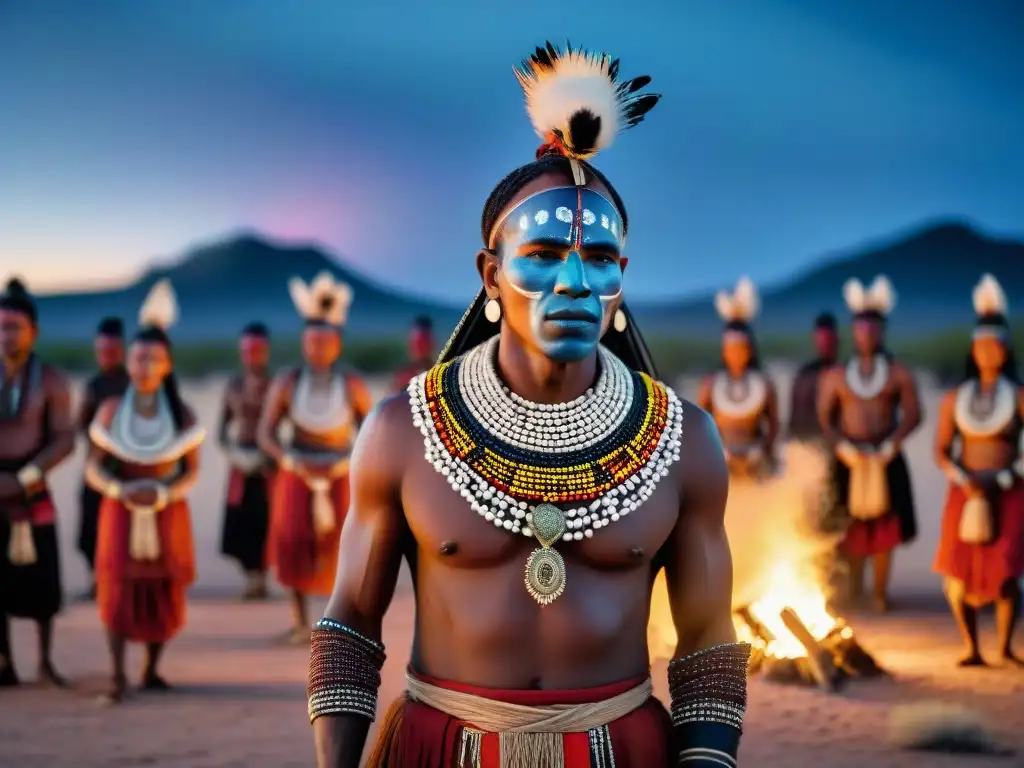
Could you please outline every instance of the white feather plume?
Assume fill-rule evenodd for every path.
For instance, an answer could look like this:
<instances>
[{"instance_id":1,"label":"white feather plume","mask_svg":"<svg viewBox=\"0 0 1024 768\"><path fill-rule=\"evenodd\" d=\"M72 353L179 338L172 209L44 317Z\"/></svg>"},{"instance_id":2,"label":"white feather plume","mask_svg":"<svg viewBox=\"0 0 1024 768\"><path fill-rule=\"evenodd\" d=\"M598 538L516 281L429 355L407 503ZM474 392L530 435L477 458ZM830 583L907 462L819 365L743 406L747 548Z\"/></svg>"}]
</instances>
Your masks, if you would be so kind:
<instances>
[{"instance_id":1,"label":"white feather plume","mask_svg":"<svg viewBox=\"0 0 1024 768\"><path fill-rule=\"evenodd\" d=\"M715 306L720 317L726 322L738 321L749 322L756 316L760 309L759 298L756 287L749 277L742 276L731 293L724 290L718 292L715 297Z\"/></svg>"},{"instance_id":2,"label":"white feather plume","mask_svg":"<svg viewBox=\"0 0 1024 768\"><path fill-rule=\"evenodd\" d=\"M288 284L289 293L298 312L304 319L321 321L336 326L343 326L347 322L348 314L353 298L353 291L349 285L340 281L336 281L331 273L325 270L319 273L309 285L299 277L292 277Z\"/></svg>"},{"instance_id":3,"label":"white feather plume","mask_svg":"<svg viewBox=\"0 0 1024 768\"><path fill-rule=\"evenodd\" d=\"M870 288L867 293L868 302L871 308L885 317L896 307L897 296L893 286L887 276L878 274L875 278Z\"/></svg>"},{"instance_id":4,"label":"white feather plume","mask_svg":"<svg viewBox=\"0 0 1024 768\"><path fill-rule=\"evenodd\" d=\"M861 281L855 278L848 279L843 287L843 296L848 308L855 314L865 311L867 307L865 289Z\"/></svg>"},{"instance_id":5,"label":"white feather plume","mask_svg":"<svg viewBox=\"0 0 1024 768\"><path fill-rule=\"evenodd\" d=\"M986 273L975 287L972 296L974 310L979 317L990 315L1006 315L1008 311L1008 303L1004 292L997 280L993 275Z\"/></svg>"},{"instance_id":6,"label":"white feather plume","mask_svg":"<svg viewBox=\"0 0 1024 768\"><path fill-rule=\"evenodd\" d=\"M897 297L894 289L888 278L884 275L878 275L868 287L859 280L853 277L845 282L843 289L843 294L845 302L852 313L857 314L865 312L876 312L886 317L895 306Z\"/></svg>"},{"instance_id":7,"label":"white feather plume","mask_svg":"<svg viewBox=\"0 0 1024 768\"><path fill-rule=\"evenodd\" d=\"M156 326L166 331L175 323L178 317L178 306L176 296L171 281L167 279L161 279L153 285L140 308L138 318L141 326Z\"/></svg>"},{"instance_id":8,"label":"white feather plume","mask_svg":"<svg viewBox=\"0 0 1024 768\"><path fill-rule=\"evenodd\" d=\"M536 133L547 143L557 138L568 158L587 159L610 146L619 132L639 123L660 97L656 95L636 93L651 80L645 76L622 82L618 81L618 61L605 54L570 48L563 53L549 43L544 48L540 48L515 71L525 95L527 110Z\"/></svg>"}]
</instances>

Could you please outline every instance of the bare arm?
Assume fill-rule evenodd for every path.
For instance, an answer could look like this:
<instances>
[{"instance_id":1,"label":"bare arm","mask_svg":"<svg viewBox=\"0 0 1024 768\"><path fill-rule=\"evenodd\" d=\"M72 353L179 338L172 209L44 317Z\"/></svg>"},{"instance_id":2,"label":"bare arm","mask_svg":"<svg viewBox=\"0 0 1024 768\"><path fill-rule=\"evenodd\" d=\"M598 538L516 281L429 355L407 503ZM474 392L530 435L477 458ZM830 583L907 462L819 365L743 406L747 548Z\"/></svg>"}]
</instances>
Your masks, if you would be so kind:
<instances>
[{"instance_id":1,"label":"bare arm","mask_svg":"<svg viewBox=\"0 0 1024 768\"><path fill-rule=\"evenodd\" d=\"M841 404L841 387L842 383L841 374L838 369L834 368L823 373L820 380L816 408L819 425L828 444L834 449L843 438L837 428L837 420L833 417Z\"/></svg>"},{"instance_id":2,"label":"bare arm","mask_svg":"<svg viewBox=\"0 0 1024 768\"><path fill-rule=\"evenodd\" d=\"M904 366L899 366L896 370L896 383L898 388L901 417L898 425L891 438L897 448L922 424L923 416L916 380L912 372Z\"/></svg>"},{"instance_id":3,"label":"bare arm","mask_svg":"<svg viewBox=\"0 0 1024 768\"><path fill-rule=\"evenodd\" d=\"M119 484L116 479L104 468L105 460L108 454L90 441L90 451L85 465L84 478L87 485L100 494L105 496L110 495L112 488ZM105 427L109 427L112 417L120 403L120 398L111 398L101 404L97 410L94 420Z\"/></svg>"},{"instance_id":4,"label":"bare arm","mask_svg":"<svg viewBox=\"0 0 1024 768\"><path fill-rule=\"evenodd\" d=\"M369 415L373 407L373 398L365 382L361 377L353 375L349 377L347 384L348 394L357 428L361 428Z\"/></svg>"},{"instance_id":5,"label":"bare arm","mask_svg":"<svg viewBox=\"0 0 1024 768\"><path fill-rule=\"evenodd\" d=\"M774 455L774 448L780 432L778 397L777 391L773 383L769 381L767 385L767 396L765 410L763 418L765 429L763 441L765 454L769 456Z\"/></svg>"},{"instance_id":6,"label":"bare arm","mask_svg":"<svg viewBox=\"0 0 1024 768\"><path fill-rule=\"evenodd\" d=\"M70 388L69 383L64 376L50 369L45 378L45 391L48 423L49 441L34 459L33 463L44 475L61 463L73 453L75 445L75 424L72 414Z\"/></svg>"},{"instance_id":7,"label":"bare arm","mask_svg":"<svg viewBox=\"0 0 1024 768\"><path fill-rule=\"evenodd\" d=\"M171 501L184 499L194 486L198 478L199 468L199 448L197 447L186 454L182 459L182 470L167 487ZM194 413L186 407L186 417L182 428L188 429L196 424L196 418Z\"/></svg>"},{"instance_id":8,"label":"bare arm","mask_svg":"<svg viewBox=\"0 0 1024 768\"><path fill-rule=\"evenodd\" d=\"M724 524L724 515L729 483L725 458L716 427L706 412L687 404L684 417L687 461L680 463L682 493L679 518L663 553L667 585L673 620L678 635L677 658L716 645L736 641L731 608L732 586L732 560Z\"/></svg>"},{"instance_id":9,"label":"bare arm","mask_svg":"<svg viewBox=\"0 0 1024 768\"><path fill-rule=\"evenodd\" d=\"M383 402L372 412L356 439L350 469L351 501L342 532L338 573L325 616L342 624L375 641L381 642L383 618L393 598L401 564L404 544L408 531L400 501L401 486L405 460L403 447L412 444L410 437L419 434L411 424L406 395L398 395ZM346 768L359 765L370 723L365 717L349 714L320 716L314 723L318 768Z\"/></svg>"},{"instance_id":10,"label":"bare arm","mask_svg":"<svg viewBox=\"0 0 1024 768\"><path fill-rule=\"evenodd\" d=\"M86 435L88 434L88 430L95 416L100 404L96 398L91 386L87 386L84 393L82 402L79 409L77 424L79 432Z\"/></svg>"},{"instance_id":11,"label":"bare arm","mask_svg":"<svg viewBox=\"0 0 1024 768\"><path fill-rule=\"evenodd\" d=\"M712 392L713 376L707 376L701 381L696 401L697 406L710 414L712 408Z\"/></svg>"},{"instance_id":12,"label":"bare arm","mask_svg":"<svg viewBox=\"0 0 1024 768\"><path fill-rule=\"evenodd\" d=\"M284 456L284 451L278 440L277 431L282 420L288 412L291 393L291 374L280 374L273 380L266 394L257 431L257 441L261 450L270 457L275 463L280 464Z\"/></svg>"},{"instance_id":13,"label":"bare arm","mask_svg":"<svg viewBox=\"0 0 1024 768\"><path fill-rule=\"evenodd\" d=\"M941 400L940 405L933 448L933 456L936 463L943 472L954 484L966 487L969 486L969 476L952 457L952 449L956 434L955 417L956 389L945 394Z\"/></svg>"},{"instance_id":14,"label":"bare arm","mask_svg":"<svg viewBox=\"0 0 1024 768\"><path fill-rule=\"evenodd\" d=\"M227 386L223 398L217 433L218 444L223 448L229 447L229 432L231 424L233 420L233 411L230 405L230 401L235 391L236 379L232 379Z\"/></svg>"}]
</instances>

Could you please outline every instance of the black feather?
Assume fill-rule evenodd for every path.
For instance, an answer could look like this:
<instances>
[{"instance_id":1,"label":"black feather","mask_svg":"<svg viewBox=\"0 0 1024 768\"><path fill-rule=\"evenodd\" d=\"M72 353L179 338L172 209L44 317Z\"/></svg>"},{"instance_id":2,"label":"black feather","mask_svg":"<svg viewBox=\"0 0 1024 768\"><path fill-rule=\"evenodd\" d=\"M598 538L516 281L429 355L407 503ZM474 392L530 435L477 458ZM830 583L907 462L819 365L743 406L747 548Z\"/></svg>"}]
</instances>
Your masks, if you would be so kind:
<instances>
[{"instance_id":1,"label":"black feather","mask_svg":"<svg viewBox=\"0 0 1024 768\"><path fill-rule=\"evenodd\" d=\"M601 118L589 110L584 109L574 113L569 120L568 129L569 134L568 148L577 154L584 155L591 153L596 147L601 128Z\"/></svg>"},{"instance_id":2,"label":"black feather","mask_svg":"<svg viewBox=\"0 0 1024 768\"><path fill-rule=\"evenodd\" d=\"M658 102L661 96L656 94L647 94L637 98L628 104L624 110L625 122L626 127L633 127L642 121L646 115Z\"/></svg>"},{"instance_id":3,"label":"black feather","mask_svg":"<svg viewBox=\"0 0 1024 768\"><path fill-rule=\"evenodd\" d=\"M610 64L608 69L608 73L609 79L613 82L617 80L620 64L620 60L615 58Z\"/></svg>"},{"instance_id":4,"label":"black feather","mask_svg":"<svg viewBox=\"0 0 1024 768\"><path fill-rule=\"evenodd\" d=\"M624 83L625 89L624 93L633 93L648 85L652 80L650 76L642 75Z\"/></svg>"}]
</instances>

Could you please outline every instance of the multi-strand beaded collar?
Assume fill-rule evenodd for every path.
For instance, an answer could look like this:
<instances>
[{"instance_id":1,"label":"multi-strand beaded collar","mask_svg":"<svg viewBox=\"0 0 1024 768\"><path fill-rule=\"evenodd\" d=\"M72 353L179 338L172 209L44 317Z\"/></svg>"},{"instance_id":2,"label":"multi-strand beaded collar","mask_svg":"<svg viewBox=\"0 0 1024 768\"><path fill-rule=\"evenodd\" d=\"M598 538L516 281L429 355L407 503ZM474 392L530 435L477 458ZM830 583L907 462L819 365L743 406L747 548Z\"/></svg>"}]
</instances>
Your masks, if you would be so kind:
<instances>
[{"instance_id":1,"label":"multi-strand beaded collar","mask_svg":"<svg viewBox=\"0 0 1024 768\"><path fill-rule=\"evenodd\" d=\"M593 388L569 403L541 404L526 401L508 390L496 371L497 336L450 362L444 363L414 378L408 386L413 419L425 439L425 457L478 514L497 527L537 538L542 546L527 562L527 588L539 603L548 604L564 590L564 564L552 545L559 540L579 541L642 506L679 457L683 407L672 390L646 375L631 370L605 348L599 348L600 373Z\"/></svg>"}]
</instances>

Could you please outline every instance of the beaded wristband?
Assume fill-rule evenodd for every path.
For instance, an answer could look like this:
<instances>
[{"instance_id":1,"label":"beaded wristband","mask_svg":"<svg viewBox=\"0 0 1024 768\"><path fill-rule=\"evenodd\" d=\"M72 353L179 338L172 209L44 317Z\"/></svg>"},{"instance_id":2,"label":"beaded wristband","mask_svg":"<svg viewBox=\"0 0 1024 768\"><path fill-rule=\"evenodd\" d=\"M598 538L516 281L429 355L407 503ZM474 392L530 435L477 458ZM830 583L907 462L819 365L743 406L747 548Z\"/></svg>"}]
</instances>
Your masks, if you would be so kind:
<instances>
[{"instance_id":1,"label":"beaded wristband","mask_svg":"<svg viewBox=\"0 0 1024 768\"><path fill-rule=\"evenodd\" d=\"M748 643L730 643L709 648L670 662L668 670L672 723L676 727L691 723L716 723L730 726L741 732L747 700L747 670L751 649Z\"/></svg>"},{"instance_id":2,"label":"beaded wristband","mask_svg":"<svg viewBox=\"0 0 1024 768\"><path fill-rule=\"evenodd\" d=\"M385 650L383 645L332 619L322 618L315 626L311 634L311 648L308 685L308 712L310 723L325 715L353 714L373 720L376 714L378 692L381 682L380 672L385 661Z\"/></svg>"}]
</instances>

